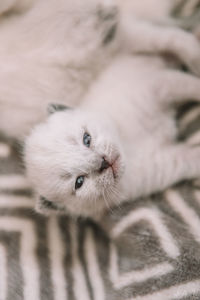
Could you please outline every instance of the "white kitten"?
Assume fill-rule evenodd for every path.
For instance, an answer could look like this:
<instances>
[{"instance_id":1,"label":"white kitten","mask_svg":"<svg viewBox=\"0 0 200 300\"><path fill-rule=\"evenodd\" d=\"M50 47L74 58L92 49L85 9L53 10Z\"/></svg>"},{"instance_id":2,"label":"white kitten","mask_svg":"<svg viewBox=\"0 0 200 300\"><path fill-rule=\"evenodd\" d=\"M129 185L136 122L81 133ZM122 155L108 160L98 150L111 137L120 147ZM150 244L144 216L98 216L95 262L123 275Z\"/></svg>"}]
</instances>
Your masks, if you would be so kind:
<instances>
[{"instance_id":1,"label":"white kitten","mask_svg":"<svg viewBox=\"0 0 200 300\"><path fill-rule=\"evenodd\" d=\"M107 208L127 200L162 190L170 185L183 179L189 179L200 175L200 147L192 147L184 143L177 143L176 138L177 131L172 108L173 103L191 99L200 101L200 80L193 76L174 70L167 69L165 63L161 58L140 56L124 56L116 58L110 67L100 76L99 80L95 83L82 103L78 108L63 110L62 106L57 108L62 110L55 112L42 124L36 127L26 142L25 153L25 159L28 177L38 193L42 196L41 200L50 208L56 209L56 205L71 214L97 217Z\"/></svg>"},{"instance_id":2,"label":"white kitten","mask_svg":"<svg viewBox=\"0 0 200 300\"><path fill-rule=\"evenodd\" d=\"M33 125L45 118L46 105L49 101L74 105L80 102L91 83L106 64L110 63L113 56L117 53L139 52L146 53L170 52L175 54L195 73L200 74L200 44L193 35L178 28L173 27L170 19L166 21L171 8L177 1L168 0L134 1L126 1L118 0L119 6L118 8L114 0L29 0L1 0L0 9L3 13L3 4L13 9L24 5L28 3L34 6L23 14L15 15L0 19L0 130L11 136L18 138L23 138ZM170 26L158 26L162 18ZM155 14L155 5L159 10L159 14ZM144 18L151 20L146 22ZM120 7L122 12L120 17Z\"/></svg>"}]
</instances>

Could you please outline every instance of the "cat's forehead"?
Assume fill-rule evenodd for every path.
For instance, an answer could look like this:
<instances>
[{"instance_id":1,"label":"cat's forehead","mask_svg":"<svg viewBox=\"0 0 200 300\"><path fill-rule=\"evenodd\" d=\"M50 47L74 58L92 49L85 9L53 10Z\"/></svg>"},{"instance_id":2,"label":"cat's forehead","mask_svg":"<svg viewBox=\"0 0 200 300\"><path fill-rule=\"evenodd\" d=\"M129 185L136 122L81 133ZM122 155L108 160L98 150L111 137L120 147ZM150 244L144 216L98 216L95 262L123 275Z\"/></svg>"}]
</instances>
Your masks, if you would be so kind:
<instances>
[{"instance_id":1,"label":"cat's forehead","mask_svg":"<svg viewBox=\"0 0 200 300\"><path fill-rule=\"evenodd\" d=\"M51 168L54 164L56 170L58 166L62 169L68 169L75 170L80 167L80 165L84 166L87 162L92 160L94 152L85 147L83 143L83 137L85 129L83 123L78 120L75 122L70 122L71 117L67 116L67 122L64 115L59 114L58 118L51 118L51 120L37 127L33 132L33 133L27 141L27 153L34 153L33 157L38 161L40 160L43 164L47 163Z\"/></svg>"},{"instance_id":2,"label":"cat's forehead","mask_svg":"<svg viewBox=\"0 0 200 300\"><path fill-rule=\"evenodd\" d=\"M104 117L100 115L93 112L89 112L84 110L74 109L72 109L67 111L56 113L49 118L48 123L52 130L54 129L60 132L64 131L69 133L73 130L75 130L75 132L81 128L88 127L91 129L100 129L102 130L103 128L107 129L110 124L110 122Z\"/></svg>"},{"instance_id":3,"label":"cat's forehead","mask_svg":"<svg viewBox=\"0 0 200 300\"><path fill-rule=\"evenodd\" d=\"M53 115L44 123L38 126L33 132L33 133L27 141L27 157L31 153L33 154L31 158L35 164L39 163L45 167L49 166L49 168L57 170L58 168L63 169L69 172L75 172L80 168L87 168L89 164L93 163L97 160L97 156L101 157L101 153L105 154L106 145L114 143L112 131L108 131L109 127L106 127L106 130L101 130L101 126L98 124L103 122L94 116L74 110L70 110L69 112L60 112ZM85 130L91 135L92 141L91 147L89 148L85 146L83 141Z\"/></svg>"},{"instance_id":4,"label":"cat's forehead","mask_svg":"<svg viewBox=\"0 0 200 300\"><path fill-rule=\"evenodd\" d=\"M51 132L54 137L61 138L68 138L72 143L74 142L81 137L85 131L89 132L93 134L99 133L102 126L101 122L100 122L93 116L84 112L80 112L75 110L65 112L57 113L49 118L48 121L45 126L47 126L43 129L48 132Z\"/></svg>"},{"instance_id":5,"label":"cat's forehead","mask_svg":"<svg viewBox=\"0 0 200 300\"><path fill-rule=\"evenodd\" d=\"M62 133L64 132L69 134L72 133L76 133L77 130L84 125L87 119L84 115L84 114L77 113L77 112L73 110L73 111L62 112L56 113L49 118L47 123L48 129L52 130L52 132Z\"/></svg>"}]
</instances>

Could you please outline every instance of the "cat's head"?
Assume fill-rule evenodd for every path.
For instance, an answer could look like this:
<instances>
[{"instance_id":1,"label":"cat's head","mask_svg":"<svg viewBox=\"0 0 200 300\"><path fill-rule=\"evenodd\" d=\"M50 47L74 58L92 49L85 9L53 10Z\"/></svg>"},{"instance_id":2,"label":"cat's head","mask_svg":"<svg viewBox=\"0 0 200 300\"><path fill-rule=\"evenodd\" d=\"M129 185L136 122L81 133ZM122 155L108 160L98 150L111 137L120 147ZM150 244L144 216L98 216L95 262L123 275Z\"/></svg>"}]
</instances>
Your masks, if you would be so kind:
<instances>
[{"instance_id":1,"label":"cat's head","mask_svg":"<svg viewBox=\"0 0 200 300\"><path fill-rule=\"evenodd\" d=\"M122 153L116 130L111 122L103 116L82 110L78 109L67 109L63 106L51 106L50 109L51 114L45 122L35 127L26 141L25 148L25 161L27 170L27 174L39 197L38 207L42 212L41 198L43 203L53 203L54 210L56 210L56 204L64 210L65 209L72 215L94 216L115 203L118 199L120 191L120 183L124 168ZM49 209L53 206L47 205ZM57 109L59 111L54 113Z\"/></svg>"}]
</instances>

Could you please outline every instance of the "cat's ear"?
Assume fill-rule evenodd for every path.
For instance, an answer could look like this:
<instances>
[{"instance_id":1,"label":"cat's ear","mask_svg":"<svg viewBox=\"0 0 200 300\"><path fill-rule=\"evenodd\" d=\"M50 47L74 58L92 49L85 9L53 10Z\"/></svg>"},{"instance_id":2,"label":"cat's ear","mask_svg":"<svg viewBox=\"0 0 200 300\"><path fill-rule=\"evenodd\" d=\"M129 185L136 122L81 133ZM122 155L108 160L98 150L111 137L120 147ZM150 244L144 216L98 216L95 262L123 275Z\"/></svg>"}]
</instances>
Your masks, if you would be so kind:
<instances>
[{"instance_id":1,"label":"cat's ear","mask_svg":"<svg viewBox=\"0 0 200 300\"><path fill-rule=\"evenodd\" d=\"M52 103L48 105L47 110L49 115L50 115L56 112L60 111L64 111L72 108L70 108L70 107L63 104Z\"/></svg>"},{"instance_id":2,"label":"cat's ear","mask_svg":"<svg viewBox=\"0 0 200 300\"><path fill-rule=\"evenodd\" d=\"M54 202L50 201L44 197L42 196L37 196L35 208L36 211L44 215L61 214L66 214L66 210L64 206L61 205Z\"/></svg>"}]
</instances>

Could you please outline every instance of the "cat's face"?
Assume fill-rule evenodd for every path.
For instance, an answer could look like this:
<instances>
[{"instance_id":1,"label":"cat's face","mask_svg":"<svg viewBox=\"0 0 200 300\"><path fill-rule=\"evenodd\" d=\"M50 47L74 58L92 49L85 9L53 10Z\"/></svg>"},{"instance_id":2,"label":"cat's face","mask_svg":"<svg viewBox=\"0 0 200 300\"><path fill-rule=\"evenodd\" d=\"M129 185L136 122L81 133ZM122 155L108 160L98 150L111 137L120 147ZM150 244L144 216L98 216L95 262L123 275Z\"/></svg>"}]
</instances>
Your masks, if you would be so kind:
<instances>
[{"instance_id":1,"label":"cat's face","mask_svg":"<svg viewBox=\"0 0 200 300\"><path fill-rule=\"evenodd\" d=\"M25 150L25 160L27 168L27 173L38 194L52 202L66 208L69 213L76 215L95 215L118 200L120 189L120 183L124 170L124 164L121 150L116 131L111 122L99 116L74 109L71 109L63 112L58 112L49 117L46 122L36 127L30 136L27 140Z\"/></svg>"}]
</instances>

